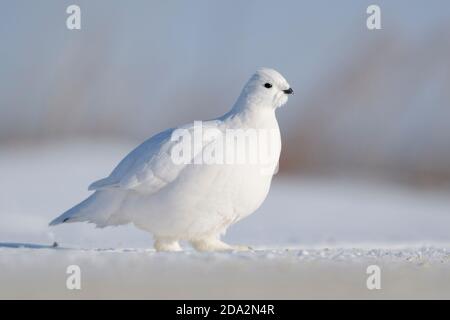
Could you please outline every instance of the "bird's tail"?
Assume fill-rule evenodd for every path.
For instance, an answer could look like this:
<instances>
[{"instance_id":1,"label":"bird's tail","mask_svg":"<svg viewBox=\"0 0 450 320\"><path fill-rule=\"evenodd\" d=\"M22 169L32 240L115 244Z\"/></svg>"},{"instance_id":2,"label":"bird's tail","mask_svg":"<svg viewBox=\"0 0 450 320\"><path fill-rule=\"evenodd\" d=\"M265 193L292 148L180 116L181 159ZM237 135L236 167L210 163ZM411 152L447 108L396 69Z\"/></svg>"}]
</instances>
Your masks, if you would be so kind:
<instances>
[{"instance_id":1,"label":"bird's tail","mask_svg":"<svg viewBox=\"0 0 450 320\"><path fill-rule=\"evenodd\" d=\"M108 226L125 224L131 222L129 218L119 212L120 206L126 194L118 190L103 190L101 191L97 191L86 199L65 212L49 223L50 226L52 226L64 223L80 222L84 221L94 223L100 228Z\"/></svg>"}]
</instances>

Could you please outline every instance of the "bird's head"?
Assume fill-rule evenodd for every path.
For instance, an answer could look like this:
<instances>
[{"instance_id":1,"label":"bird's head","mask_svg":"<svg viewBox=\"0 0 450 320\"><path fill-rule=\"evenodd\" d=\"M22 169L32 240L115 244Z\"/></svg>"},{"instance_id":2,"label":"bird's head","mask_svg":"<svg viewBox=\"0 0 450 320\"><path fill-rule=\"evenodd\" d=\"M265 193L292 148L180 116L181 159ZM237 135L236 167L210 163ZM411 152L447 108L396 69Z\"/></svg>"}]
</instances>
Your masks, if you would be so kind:
<instances>
[{"instance_id":1,"label":"bird's head","mask_svg":"<svg viewBox=\"0 0 450 320\"><path fill-rule=\"evenodd\" d=\"M287 102L288 96L294 93L292 89L284 77L280 73L273 69L264 68L257 71L246 84L238 101L241 104L256 106L267 107L275 109L282 106Z\"/></svg>"}]
</instances>

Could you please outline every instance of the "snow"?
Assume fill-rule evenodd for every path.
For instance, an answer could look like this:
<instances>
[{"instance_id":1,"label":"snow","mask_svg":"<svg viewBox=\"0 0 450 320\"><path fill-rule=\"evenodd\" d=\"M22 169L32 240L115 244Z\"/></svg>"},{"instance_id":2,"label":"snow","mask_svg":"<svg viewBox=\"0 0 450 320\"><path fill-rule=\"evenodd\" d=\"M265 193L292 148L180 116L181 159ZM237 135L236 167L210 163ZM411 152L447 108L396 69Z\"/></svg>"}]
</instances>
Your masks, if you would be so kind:
<instances>
[{"instance_id":1,"label":"snow","mask_svg":"<svg viewBox=\"0 0 450 320\"><path fill-rule=\"evenodd\" d=\"M244 253L197 253L185 245L187 251L179 253L157 253L153 251L151 236L131 226L97 229L88 224L73 224L50 228L47 224L51 219L89 194L87 184L107 175L114 166L136 143L101 141L67 141L39 146L3 146L0 151L0 262L0 298L365 298L450 298L450 203L449 190L418 189L362 179L350 179L276 176L268 198L258 212L231 228L225 238L229 243L250 244L255 251ZM65 289L66 269L69 264L78 264L82 271L82 291L72 291ZM366 289L366 267L372 264L380 265L382 272L382 290ZM51 248L54 241L60 245L56 248Z\"/></svg>"},{"instance_id":2,"label":"snow","mask_svg":"<svg viewBox=\"0 0 450 320\"><path fill-rule=\"evenodd\" d=\"M107 250L21 249L0 249L0 264L2 268L0 298L112 298L195 299L288 298L419 298L450 298L449 250L424 247L413 249L376 249L372 250L331 248L323 249L259 250L255 252L230 254L216 253L203 254L191 251L179 253L156 253L152 250L120 249ZM382 269L381 290L366 290L366 267L375 263ZM66 267L73 264L81 266L81 290L66 290Z\"/></svg>"}]
</instances>

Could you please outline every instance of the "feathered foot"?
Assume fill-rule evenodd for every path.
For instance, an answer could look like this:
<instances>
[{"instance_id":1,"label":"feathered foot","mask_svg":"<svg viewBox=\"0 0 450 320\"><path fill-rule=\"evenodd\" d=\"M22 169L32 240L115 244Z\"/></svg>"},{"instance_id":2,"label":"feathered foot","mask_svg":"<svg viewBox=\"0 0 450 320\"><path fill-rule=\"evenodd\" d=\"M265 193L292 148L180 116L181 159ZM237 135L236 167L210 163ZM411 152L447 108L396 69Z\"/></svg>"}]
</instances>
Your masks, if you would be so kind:
<instances>
[{"instance_id":1,"label":"feathered foot","mask_svg":"<svg viewBox=\"0 0 450 320\"><path fill-rule=\"evenodd\" d=\"M178 241L178 240L163 238L157 238L156 240L155 238L154 248L159 252L164 251L169 252L173 252L182 251L182 249Z\"/></svg>"},{"instance_id":2,"label":"feathered foot","mask_svg":"<svg viewBox=\"0 0 450 320\"><path fill-rule=\"evenodd\" d=\"M198 251L202 252L213 251L220 251L224 252L229 251L249 251L253 248L243 245L230 245L216 238L204 238L202 239L190 240L191 245Z\"/></svg>"}]
</instances>

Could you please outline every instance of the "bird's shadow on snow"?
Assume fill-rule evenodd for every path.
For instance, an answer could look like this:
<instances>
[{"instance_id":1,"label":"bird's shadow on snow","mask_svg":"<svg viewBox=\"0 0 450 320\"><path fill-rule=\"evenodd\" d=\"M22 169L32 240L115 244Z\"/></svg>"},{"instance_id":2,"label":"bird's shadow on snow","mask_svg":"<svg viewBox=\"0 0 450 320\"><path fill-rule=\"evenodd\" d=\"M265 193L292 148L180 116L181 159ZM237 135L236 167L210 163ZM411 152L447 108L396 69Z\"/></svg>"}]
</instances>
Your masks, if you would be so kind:
<instances>
[{"instance_id":1,"label":"bird's shadow on snow","mask_svg":"<svg viewBox=\"0 0 450 320\"><path fill-rule=\"evenodd\" d=\"M62 249L64 248L59 247L57 243L54 243L50 245L37 244L31 243L24 243L4 242L0 242L0 248L14 248L18 249L22 248L31 249Z\"/></svg>"},{"instance_id":2,"label":"bird's shadow on snow","mask_svg":"<svg viewBox=\"0 0 450 320\"><path fill-rule=\"evenodd\" d=\"M116 253L121 252L129 252L148 253L160 255L176 255L199 256L218 256L235 255L244 257L250 255L258 253L264 253L273 250L254 250L243 252L237 252L233 251L227 252L219 252L199 253L192 249L184 250L180 252L157 252L153 249L135 248L89 248L91 249L84 248L62 247L56 242L50 245L44 244L29 243L13 242L0 242L0 249L6 248L9 249L45 249L85 251L106 252L112 252Z\"/></svg>"}]
</instances>

